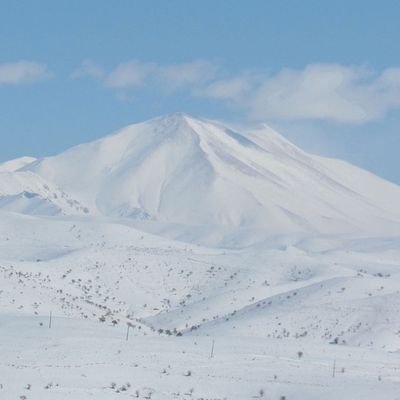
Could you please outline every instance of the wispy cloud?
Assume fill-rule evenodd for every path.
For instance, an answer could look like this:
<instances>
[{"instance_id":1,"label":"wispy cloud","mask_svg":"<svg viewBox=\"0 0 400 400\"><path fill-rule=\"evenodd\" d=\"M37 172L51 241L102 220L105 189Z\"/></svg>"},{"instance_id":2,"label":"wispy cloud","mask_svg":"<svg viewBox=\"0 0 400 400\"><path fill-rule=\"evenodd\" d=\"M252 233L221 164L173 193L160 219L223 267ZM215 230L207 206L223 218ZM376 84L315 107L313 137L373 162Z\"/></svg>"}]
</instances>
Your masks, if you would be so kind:
<instances>
[{"instance_id":1,"label":"wispy cloud","mask_svg":"<svg viewBox=\"0 0 400 400\"><path fill-rule=\"evenodd\" d=\"M212 81L209 85L203 87L195 93L199 96L208 97L224 101L237 102L241 99L250 96L253 92L256 86L260 81L260 77L258 74L244 73L239 75Z\"/></svg>"},{"instance_id":2,"label":"wispy cloud","mask_svg":"<svg viewBox=\"0 0 400 400\"><path fill-rule=\"evenodd\" d=\"M171 88L175 88L197 86L200 84L204 84L216 78L220 68L217 64L201 60L190 62L159 67L157 72L158 78L163 84L168 86Z\"/></svg>"},{"instance_id":3,"label":"wispy cloud","mask_svg":"<svg viewBox=\"0 0 400 400\"><path fill-rule=\"evenodd\" d=\"M109 71L92 61L86 60L73 73L73 78L89 77L97 80L106 88L124 92L147 86L156 87L171 96L175 90L184 90L191 96L213 99L239 111L247 118L253 120L320 120L359 124L383 118L392 110L400 108L400 68L391 68L378 73L363 67L334 64L311 64L301 69L283 69L274 74L246 71L236 74L230 74L214 63L203 60L167 65L136 61L131 61L119 64Z\"/></svg>"},{"instance_id":4,"label":"wispy cloud","mask_svg":"<svg viewBox=\"0 0 400 400\"><path fill-rule=\"evenodd\" d=\"M168 90L174 90L182 88L192 88L201 84L204 84L215 78L219 67L212 63L206 61L198 60L186 63L164 65L142 62L134 60L127 62L118 64L115 68L107 71L101 66L90 60L85 60L72 74L72 78L76 79L88 77L96 79L106 87L111 89L126 90L133 89L142 86L158 85Z\"/></svg>"},{"instance_id":5,"label":"wispy cloud","mask_svg":"<svg viewBox=\"0 0 400 400\"><path fill-rule=\"evenodd\" d=\"M157 65L150 63L143 63L135 61L119 64L116 68L107 74L104 78L104 82L105 86L112 88L122 89L135 87L143 85L147 82L150 77L154 74L157 69Z\"/></svg>"},{"instance_id":6,"label":"wispy cloud","mask_svg":"<svg viewBox=\"0 0 400 400\"><path fill-rule=\"evenodd\" d=\"M16 61L18 62L6 63L0 63L0 85L16 85L27 84L46 79L52 75L46 65L37 62L31 61Z\"/></svg>"},{"instance_id":7,"label":"wispy cloud","mask_svg":"<svg viewBox=\"0 0 400 400\"><path fill-rule=\"evenodd\" d=\"M400 68L388 69L379 74L362 67L346 66L334 64L311 64L300 70L285 69L273 75L248 74L226 80L215 81L202 91L200 95L231 103L244 112L250 119L261 120L275 119L280 120L326 120L347 123L364 123L382 118L391 110L400 108Z\"/></svg>"}]
</instances>

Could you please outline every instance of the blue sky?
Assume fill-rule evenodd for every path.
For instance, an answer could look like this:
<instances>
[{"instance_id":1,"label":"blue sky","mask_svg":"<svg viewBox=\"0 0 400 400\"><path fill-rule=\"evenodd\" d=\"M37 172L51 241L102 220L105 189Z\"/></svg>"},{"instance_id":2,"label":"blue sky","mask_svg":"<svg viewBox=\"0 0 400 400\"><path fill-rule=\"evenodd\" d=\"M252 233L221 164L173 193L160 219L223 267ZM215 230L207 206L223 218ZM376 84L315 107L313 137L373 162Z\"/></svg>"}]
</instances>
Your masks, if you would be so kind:
<instances>
[{"instance_id":1,"label":"blue sky","mask_svg":"<svg viewBox=\"0 0 400 400\"><path fill-rule=\"evenodd\" d=\"M75 144L92 140L127 124L174 111L185 111L196 115L250 125L265 121L303 148L322 154L343 158L400 184L400 50L400 2L391 0L375 1L364 0L242 1L121 0L113 2L99 0L35 1L0 0L0 161L24 155L43 156L57 153Z\"/></svg>"}]
</instances>

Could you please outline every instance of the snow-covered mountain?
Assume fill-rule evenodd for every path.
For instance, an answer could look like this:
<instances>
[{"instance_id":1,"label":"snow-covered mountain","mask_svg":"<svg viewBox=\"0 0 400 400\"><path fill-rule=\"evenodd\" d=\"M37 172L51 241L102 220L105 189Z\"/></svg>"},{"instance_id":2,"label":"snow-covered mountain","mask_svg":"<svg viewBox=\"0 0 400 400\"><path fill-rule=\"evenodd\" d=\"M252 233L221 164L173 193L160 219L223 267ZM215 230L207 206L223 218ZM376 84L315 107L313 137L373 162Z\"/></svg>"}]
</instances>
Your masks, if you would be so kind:
<instances>
[{"instance_id":1,"label":"snow-covered mountain","mask_svg":"<svg viewBox=\"0 0 400 400\"><path fill-rule=\"evenodd\" d=\"M294 232L311 232L332 233L358 231L382 232L400 231L400 187L345 162L311 155L301 150L268 127L239 133L218 123L192 117L182 113L175 113L129 126L99 140L74 147L58 155L27 163L21 170L32 172L53 183L96 214L111 217L121 217L170 224L223 227L224 229L251 228L260 229L271 234Z\"/></svg>"},{"instance_id":2,"label":"snow-covered mountain","mask_svg":"<svg viewBox=\"0 0 400 400\"><path fill-rule=\"evenodd\" d=\"M400 264L400 188L346 162L309 155L266 126L240 133L215 122L192 118L184 114L174 114L127 127L100 140L72 148L59 155L38 160L23 157L0 166L0 398L55 399L211 399L243 400L253 398L326 400L368 398L394 400L398 394L398 366L400 362Z\"/></svg>"}]
</instances>

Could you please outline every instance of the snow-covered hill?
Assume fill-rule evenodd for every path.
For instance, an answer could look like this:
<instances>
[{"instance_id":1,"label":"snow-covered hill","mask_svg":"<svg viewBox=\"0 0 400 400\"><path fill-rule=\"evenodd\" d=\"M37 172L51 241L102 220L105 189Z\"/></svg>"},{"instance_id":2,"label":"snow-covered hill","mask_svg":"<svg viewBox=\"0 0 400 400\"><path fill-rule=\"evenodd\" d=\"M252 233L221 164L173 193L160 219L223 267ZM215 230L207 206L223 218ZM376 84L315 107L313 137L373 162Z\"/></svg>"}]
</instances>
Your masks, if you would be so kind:
<instances>
[{"instance_id":1,"label":"snow-covered hill","mask_svg":"<svg viewBox=\"0 0 400 400\"><path fill-rule=\"evenodd\" d=\"M45 215L49 216L63 214L67 215L74 214L86 214L90 211L78 201L72 198L66 193L58 188L52 183L46 180L40 176L30 171L0 171L0 209L26 214L35 215Z\"/></svg>"},{"instance_id":2,"label":"snow-covered hill","mask_svg":"<svg viewBox=\"0 0 400 400\"><path fill-rule=\"evenodd\" d=\"M23 157L22 157L5 162L0 164L0 172L9 171L7 172L17 171L17 170L26 166L35 161L36 161L36 158L27 156Z\"/></svg>"},{"instance_id":3,"label":"snow-covered hill","mask_svg":"<svg viewBox=\"0 0 400 400\"><path fill-rule=\"evenodd\" d=\"M92 216L82 217L67 216L47 218L0 212L0 351L0 393L4 398L53 399L119 398L160 399L223 399L238 400L258 398L262 389L266 398L280 399L284 397L302 400L336 399L339 380L341 398L351 400L364 398L393 400L398 390L398 373L400 341L399 238L352 238L340 236L310 236L281 238L264 245L243 249L211 249L166 239L144 233L126 225ZM214 357L210 355L215 340ZM49 313L53 323L49 330ZM126 340L128 323L130 339ZM337 378L331 378L335 367Z\"/></svg>"},{"instance_id":4,"label":"snow-covered hill","mask_svg":"<svg viewBox=\"0 0 400 400\"><path fill-rule=\"evenodd\" d=\"M248 132L236 132L218 123L194 118L182 113L176 113L126 127L111 135L91 143L79 145L59 155L42 159L26 165L22 170L34 172L64 190L95 213L109 217L128 218L138 221L149 221L178 226L191 226L192 233L204 225L217 230L261 229L268 234L295 232L340 233L349 232L400 232L400 187L344 162L310 155L301 150L267 127Z\"/></svg>"}]
</instances>

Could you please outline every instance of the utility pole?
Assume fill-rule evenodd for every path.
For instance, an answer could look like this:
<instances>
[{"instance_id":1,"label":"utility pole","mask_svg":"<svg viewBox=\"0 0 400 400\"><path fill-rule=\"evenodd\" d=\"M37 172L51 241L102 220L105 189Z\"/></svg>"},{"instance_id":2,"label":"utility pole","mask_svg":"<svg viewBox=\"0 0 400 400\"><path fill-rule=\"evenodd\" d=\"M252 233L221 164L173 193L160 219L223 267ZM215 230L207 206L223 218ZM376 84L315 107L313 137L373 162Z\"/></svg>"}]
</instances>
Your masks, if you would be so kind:
<instances>
[{"instance_id":1,"label":"utility pole","mask_svg":"<svg viewBox=\"0 0 400 400\"><path fill-rule=\"evenodd\" d=\"M214 356L214 349L215 341L213 338L212 342L212 346L211 351L210 358L213 358Z\"/></svg>"},{"instance_id":2,"label":"utility pole","mask_svg":"<svg viewBox=\"0 0 400 400\"><path fill-rule=\"evenodd\" d=\"M335 378L336 370L336 360L334 360L332 374L332 378Z\"/></svg>"},{"instance_id":3,"label":"utility pole","mask_svg":"<svg viewBox=\"0 0 400 400\"><path fill-rule=\"evenodd\" d=\"M127 324L126 340L127 342L129 340L129 336L130 324Z\"/></svg>"},{"instance_id":4,"label":"utility pole","mask_svg":"<svg viewBox=\"0 0 400 400\"><path fill-rule=\"evenodd\" d=\"M49 318L49 329L51 329L52 325L52 311L50 311Z\"/></svg>"}]
</instances>

